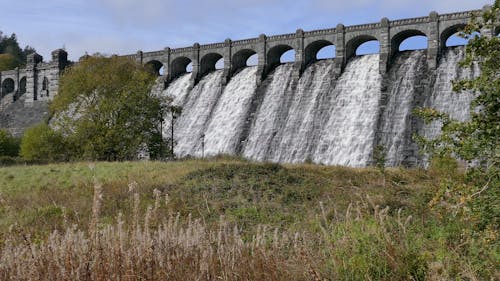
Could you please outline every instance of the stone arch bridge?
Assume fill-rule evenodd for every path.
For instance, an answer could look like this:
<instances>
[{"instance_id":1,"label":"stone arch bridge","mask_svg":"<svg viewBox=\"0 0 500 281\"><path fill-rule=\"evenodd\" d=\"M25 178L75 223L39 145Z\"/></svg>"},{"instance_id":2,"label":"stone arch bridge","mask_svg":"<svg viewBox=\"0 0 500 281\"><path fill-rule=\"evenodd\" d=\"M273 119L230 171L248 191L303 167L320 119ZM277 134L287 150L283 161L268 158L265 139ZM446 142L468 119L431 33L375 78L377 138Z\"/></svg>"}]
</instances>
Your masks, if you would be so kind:
<instances>
[{"instance_id":1,"label":"stone arch bridge","mask_svg":"<svg viewBox=\"0 0 500 281\"><path fill-rule=\"evenodd\" d=\"M362 44L368 41L377 40L380 45L380 73L385 74L391 65L392 59L399 50L399 45L407 38L418 35L426 36L428 41L427 56L429 70L435 68L448 38L459 31L468 23L474 13L481 12L477 10L440 15L432 11L429 16L391 21L384 17L380 22L350 26L339 24L334 28L310 31L298 30L294 33L270 36L262 34L257 38L232 41L228 39L223 42L203 45L196 43L190 47L172 49L168 48L159 51L149 52L140 51L135 54L122 56L136 60L158 72L163 68L164 85L186 72L187 65L192 64L192 83L196 83L206 74L216 69L216 63L222 58L224 62L224 83L228 82L234 74L246 66L247 59L254 54L258 54L258 70L256 80L258 84L279 64L281 55L290 50L295 50L294 74L298 78L308 65L316 60L317 53L325 46L335 45L335 75L339 77L350 58L355 55L356 49ZM67 59L67 53L63 50L52 51L52 61L44 64L40 55L33 54L28 57L27 68L0 72L0 100L14 101L25 94L25 104L30 105L35 101L51 99L57 92L59 75L64 68L70 64ZM499 33L500 27L493 30L479 30L487 36L495 36ZM489 9L488 5L482 9Z\"/></svg>"}]
</instances>

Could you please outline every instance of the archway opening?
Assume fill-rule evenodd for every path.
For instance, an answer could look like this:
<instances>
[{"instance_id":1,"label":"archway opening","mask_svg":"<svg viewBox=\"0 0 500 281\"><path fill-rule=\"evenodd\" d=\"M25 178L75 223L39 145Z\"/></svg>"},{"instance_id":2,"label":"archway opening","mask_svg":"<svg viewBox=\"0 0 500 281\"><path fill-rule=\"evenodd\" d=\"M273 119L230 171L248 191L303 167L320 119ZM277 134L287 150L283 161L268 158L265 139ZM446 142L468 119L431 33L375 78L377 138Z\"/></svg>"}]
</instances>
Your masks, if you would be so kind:
<instances>
[{"instance_id":1,"label":"archway opening","mask_svg":"<svg viewBox=\"0 0 500 281\"><path fill-rule=\"evenodd\" d=\"M332 42L325 40L319 40L313 42L306 46L304 51L305 59L305 64L307 65L318 60L327 59L331 59L335 57L336 49Z\"/></svg>"},{"instance_id":2,"label":"archway opening","mask_svg":"<svg viewBox=\"0 0 500 281\"><path fill-rule=\"evenodd\" d=\"M163 65L160 61L156 60L154 60L147 62L144 66L146 70L157 76L159 76L163 74L160 72L163 67Z\"/></svg>"},{"instance_id":3,"label":"archway opening","mask_svg":"<svg viewBox=\"0 0 500 281\"><path fill-rule=\"evenodd\" d=\"M215 65L215 69L218 70L224 69L224 58L220 58L216 63Z\"/></svg>"},{"instance_id":4,"label":"archway opening","mask_svg":"<svg viewBox=\"0 0 500 281\"><path fill-rule=\"evenodd\" d=\"M9 78L8 78L4 80L2 84L2 96L4 96L13 92L14 92L15 88L15 83L13 79Z\"/></svg>"},{"instance_id":5,"label":"archway opening","mask_svg":"<svg viewBox=\"0 0 500 281\"><path fill-rule=\"evenodd\" d=\"M281 64L294 62L295 60L295 52L294 48L283 53L280 58L280 62Z\"/></svg>"},{"instance_id":6,"label":"archway opening","mask_svg":"<svg viewBox=\"0 0 500 281\"><path fill-rule=\"evenodd\" d=\"M26 93L26 89L27 89L26 85L27 79L26 77L22 77L20 80L19 85L19 90L17 94L17 95L14 96L14 101L15 101L24 94Z\"/></svg>"},{"instance_id":7,"label":"archway opening","mask_svg":"<svg viewBox=\"0 0 500 281\"><path fill-rule=\"evenodd\" d=\"M379 53L380 49L380 44L377 39L377 38L371 35L360 35L349 40L346 44L346 59L349 59L354 56L366 55L368 54Z\"/></svg>"},{"instance_id":8,"label":"archway opening","mask_svg":"<svg viewBox=\"0 0 500 281\"><path fill-rule=\"evenodd\" d=\"M186 57L176 57L171 63L171 68L170 72L172 77L170 79L174 79L185 73L189 73L192 72L192 60Z\"/></svg>"},{"instance_id":9,"label":"archway opening","mask_svg":"<svg viewBox=\"0 0 500 281\"><path fill-rule=\"evenodd\" d=\"M399 51L418 50L427 49L428 47L428 40L426 36L424 35L419 35L415 36L412 36L405 39L400 43L399 47Z\"/></svg>"},{"instance_id":10,"label":"archway opening","mask_svg":"<svg viewBox=\"0 0 500 281\"><path fill-rule=\"evenodd\" d=\"M464 46L468 44L469 40L473 38L473 37L480 36L480 34L481 33L477 32L472 33L470 37L466 38L465 38L462 36L461 36L460 32L458 32L454 34L450 36L449 36L445 43L445 47L449 47Z\"/></svg>"},{"instance_id":11,"label":"archway opening","mask_svg":"<svg viewBox=\"0 0 500 281\"><path fill-rule=\"evenodd\" d=\"M373 54L376 54L380 52L380 43L376 40L370 40L359 45L356 50L355 55L357 56Z\"/></svg>"},{"instance_id":12,"label":"archway opening","mask_svg":"<svg viewBox=\"0 0 500 281\"><path fill-rule=\"evenodd\" d=\"M257 66L258 64L258 54L256 53L252 55L246 60L246 65L249 66Z\"/></svg>"},{"instance_id":13,"label":"archway opening","mask_svg":"<svg viewBox=\"0 0 500 281\"><path fill-rule=\"evenodd\" d=\"M158 71L160 76L164 76L165 72L165 66L163 66L158 70L160 71Z\"/></svg>"},{"instance_id":14,"label":"archway opening","mask_svg":"<svg viewBox=\"0 0 500 281\"><path fill-rule=\"evenodd\" d=\"M334 59L336 56L336 46L334 45L330 45L322 48L317 52L316 57L317 60L332 59Z\"/></svg>"},{"instance_id":15,"label":"archway opening","mask_svg":"<svg viewBox=\"0 0 500 281\"><path fill-rule=\"evenodd\" d=\"M209 53L202 57L200 61L200 76L203 76L217 69L216 64L222 59L223 61L223 57L221 54L217 53Z\"/></svg>"},{"instance_id":16,"label":"archway opening","mask_svg":"<svg viewBox=\"0 0 500 281\"><path fill-rule=\"evenodd\" d=\"M258 65L258 55L254 50L250 49L245 49L237 51L233 56L232 59L232 72L235 73L242 69L243 68L249 66Z\"/></svg>"}]
</instances>

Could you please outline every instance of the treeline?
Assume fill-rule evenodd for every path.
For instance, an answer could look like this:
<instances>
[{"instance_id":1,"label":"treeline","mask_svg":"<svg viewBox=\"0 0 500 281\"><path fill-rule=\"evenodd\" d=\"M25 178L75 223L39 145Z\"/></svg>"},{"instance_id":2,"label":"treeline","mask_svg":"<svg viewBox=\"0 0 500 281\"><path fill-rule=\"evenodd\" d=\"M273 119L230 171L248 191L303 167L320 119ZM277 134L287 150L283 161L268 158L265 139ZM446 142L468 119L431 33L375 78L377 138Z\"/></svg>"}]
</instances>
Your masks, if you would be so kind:
<instances>
[{"instance_id":1,"label":"treeline","mask_svg":"<svg viewBox=\"0 0 500 281\"><path fill-rule=\"evenodd\" d=\"M30 46L27 46L22 49L19 44L17 40L17 36L14 34L9 35L11 36L4 35L2 31L0 31L0 71L9 70L22 66L26 65L26 60L28 55L35 52L34 48Z\"/></svg>"}]
</instances>

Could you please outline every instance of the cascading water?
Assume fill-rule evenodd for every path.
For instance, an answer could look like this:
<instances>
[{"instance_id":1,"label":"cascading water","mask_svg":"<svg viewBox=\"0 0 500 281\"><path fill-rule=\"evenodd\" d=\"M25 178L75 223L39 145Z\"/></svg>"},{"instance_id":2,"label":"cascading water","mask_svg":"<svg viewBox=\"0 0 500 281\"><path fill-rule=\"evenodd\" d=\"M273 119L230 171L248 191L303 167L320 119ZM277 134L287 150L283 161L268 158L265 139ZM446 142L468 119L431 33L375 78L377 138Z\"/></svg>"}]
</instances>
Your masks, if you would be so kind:
<instances>
[{"instance_id":1,"label":"cascading water","mask_svg":"<svg viewBox=\"0 0 500 281\"><path fill-rule=\"evenodd\" d=\"M189 93L189 90L191 74L185 74L172 81L169 85L161 94L162 96L167 97L171 99L171 105L183 107L187 97ZM171 138L171 131L172 117L173 116L169 115L164 117L164 122L162 127L162 131L165 138Z\"/></svg>"},{"instance_id":2,"label":"cascading water","mask_svg":"<svg viewBox=\"0 0 500 281\"><path fill-rule=\"evenodd\" d=\"M179 157L184 157L189 155L198 157L202 156L201 138L204 133L213 109L217 102L221 94L221 86L223 71L217 70L205 76L192 90L189 94L183 107L181 116L177 120L174 125L174 139L176 143L174 149L174 153Z\"/></svg>"},{"instance_id":3,"label":"cascading water","mask_svg":"<svg viewBox=\"0 0 500 281\"><path fill-rule=\"evenodd\" d=\"M213 114L205 133L205 155L210 156L221 154L235 154L240 141L240 137L256 88L256 78L257 66L252 67L247 67L233 77L224 90L222 95L219 100Z\"/></svg>"},{"instance_id":4,"label":"cascading water","mask_svg":"<svg viewBox=\"0 0 500 281\"><path fill-rule=\"evenodd\" d=\"M367 55L353 58L346 67L331 95L329 107L325 113L329 116L320 133L317 146L312 158L313 162L330 165L359 166L364 166L370 163L371 159L379 109L379 104L381 93L381 77L379 73L379 55Z\"/></svg>"},{"instance_id":5,"label":"cascading water","mask_svg":"<svg viewBox=\"0 0 500 281\"><path fill-rule=\"evenodd\" d=\"M382 145L386 154L385 157L387 166L396 166L416 161L416 159L407 159L416 154L412 151L408 151L416 148L412 138L412 111L415 105L415 99L418 91L423 89L417 86L421 83L422 75L426 73L426 50L420 50L418 51L412 51L399 54L395 60L389 74L389 81L391 81L388 92L387 101L381 120L379 127L379 132L380 136L379 145Z\"/></svg>"},{"instance_id":6,"label":"cascading water","mask_svg":"<svg viewBox=\"0 0 500 281\"><path fill-rule=\"evenodd\" d=\"M467 121L470 117L470 104L474 96L472 93L457 93L453 91L452 81L462 79L469 79L479 74L479 70L477 65L471 68L461 68L458 63L464 59L464 55L465 47L452 47L445 50L436 73L436 80L430 96L426 100L424 106L438 110L438 111L448 113L450 117L459 121ZM432 123L424 126L421 133L424 136L428 138L434 138L440 134L442 125L439 121L433 121Z\"/></svg>"},{"instance_id":7,"label":"cascading water","mask_svg":"<svg viewBox=\"0 0 500 281\"><path fill-rule=\"evenodd\" d=\"M379 55L370 55L351 58L340 78L334 79L334 60L318 61L308 66L298 81L295 80L293 64L280 64L258 87L256 83L257 67L247 67L234 76L224 88L221 86L223 71L219 70L208 74L191 90L190 74L182 76L172 82L161 94L172 97L174 104L182 107L182 113L175 123L174 134L176 145L174 151L178 157L193 156L202 157L202 145L204 141L204 154L211 157L218 154L241 155L252 160L288 163L297 163L309 160L326 165L365 166L372 163L374 147L379 144L384 146L386 153L386 166L395 166L416 163L417 148L411 136L416 132L432 138L440 133L440 123L423 126L411 112L417 106L431 107L450 113L451 117L461 120L469 119L469 103L474 95L453 93L451 80L472 77L479 72L477 68L466 70L460 69L458 63L463 57L464 47L446 49L435 73L427 71L426 51L411 51L399 54L392 63L387 78L387 91L381 92L382 78L379 72ZM164 125L164 136L170 137L170 120L167 116Z\"/></svg>"},{"instance_id":8,"label":"cascading water","mask_svg":"<svg viewBox=\"0 0 500 281\"><path fill-rule=\"evenodd\" d=\"M325 97L331 90L334 85L333 73L335 64L333 60L325 60L316 62L308 67L302 75L298 83L297 89L293 96L287 119L285 121L283 128L273 142L270 154L270 159L274 162L281 162L294 163L303 162L310 157L311 151L318 136L319 130L319 124L320 106Z\"/></svg>"},{"instance_id":9,"label":"cascading water","mask_svg":"<svg viewBox=\"0 0 500 281\"><path fill-rule=\"evenodd\" d=\"M284 64L277 67L273 73L268 78L270 82L264 93L264 98L255 117L248 137L243 150L243 156L250 159L262 161L267 159L269 155L270 146L275 136L282 127L288 112L288 103L292 95L292 86L293 64Z\"/></svg>"}]
</instances>

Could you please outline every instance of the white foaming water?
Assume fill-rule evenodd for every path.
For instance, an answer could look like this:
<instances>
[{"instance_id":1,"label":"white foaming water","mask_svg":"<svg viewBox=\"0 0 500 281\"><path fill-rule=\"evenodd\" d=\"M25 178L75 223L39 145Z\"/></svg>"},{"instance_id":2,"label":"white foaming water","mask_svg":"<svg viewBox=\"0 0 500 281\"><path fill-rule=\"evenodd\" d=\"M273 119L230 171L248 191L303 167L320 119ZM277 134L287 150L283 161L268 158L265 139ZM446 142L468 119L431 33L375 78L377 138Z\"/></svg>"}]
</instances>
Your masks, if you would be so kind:
<instances>
[{"instance_id":1,"label":"white foaming water","mask_svg":"<svg viewBox=\"0 0 500 281\"><path fill-rule=\"evenodd\" d=\"M205 76L191 91L183 107L181 115L175 123L174 132L174 139L176 143L174 150L175 155L179 157L184 157L189 155L198 157L201 156L201 137L204 132L212 111L218 100L221 93L221 86L223 71L217 70Z\"/></svg>"},{"instance_id":2,"label":"white foaming water","mask_svg":"<svg viewBox=\"0 0 500 281\"><path fill-rule=\"evenodd\" d=\"M279 138L275 138L271 151L271 161L278 162L296 163L303 162L309 157L319 132L320 103L331 90L334 81L333 72L335 64L333 60L322 60L308 66L302 75L298 83L297 89L293 96L287 119L285 121L284 128L280 131Z\"/></svg>"},{"instance_id":3,"label":"white foaming water","mask_svg":"<svg viewBox=\"0 0 500 281\"><path fill-rule=\"evenodd\" d=\"M257 66L253 67L247 67L233 77L228 84L218 102L205 133L205 155L210 156L221 154L235 154L239 143L241 134L256 88L256 78Z\"/></svg>"},{"instance_id":4,"label":"white foaming water","mask_svg":"<svg viewBox=\"0 0 500 281\"><path fill-rule=\"evenodd\" d=\"M160 94L163 96L168 97L172 99L172 105L179 106L183 106L189 93L189 90L191 74L187 73L179 77L170 83L168 87ZM164 122L162 128L163 136L166 138L170 138L171 134L171 125L172 123L171 116L170 114L165 117Z\"/></svg>"},{"instance_id":5,"label":"white foaming water","mask_svg":"<svg viewBox=\"0 0 500 281\"><path fill-rule=\"evenodd\" d=\"M468 79L472 78L479 74L479 69L477 65L472 68L461 68L458 63L464 59L464 55L465 47L454 47L446 49L438 67L436 80L431 94L425 102L425 107L433 108L441 112L449 113L450 117L459 121L467 121L470 117L470 104L475 95L468 93L463 92L459 93L453 92L452 80ZM434 138L441 133L442 122L435 121L427 125L422 129L422 135L428 138Z\"/></svg>"},{"instance_id":6,"label":"white foaming water","mask_svg":"<svg viewBox=\"0 0 500 281\"><path fill-rule=\"evenodd\" d=\"M332 95L331 103L326 113L329 117L321 132L316 149L312 158L314 162L330 165L359 166L366 166L371 161L374 139L379 111L381 77L379 73L379 54L354 57L348 64L344 72L340 78Z\"/></svg>"},{"instance_id":7,"label":"white foaming water","mask_svg":"<svg viewBox=\"0 0 500 281\"><path fill-rule=\"evenodd\" d=\"M390 71L389 75L391 83L389 86L388 101L383 114L380 127L381 138L380 142L384 147L386 154L386 166L392 166L401 165L411 153L406 153L407 149L415 149L412 140L411 115L413 109L414 99L421 74L425 71L426 63L426 55L423 49L418 51L412 51L398 56L395 61Z\"/></svg>"},{"instance_id":8,"label":"white foaming water","mask_svg":"<svg viewBox=\"0 0 500 281\"><path fill-rule=\"evenodd\" d=\"M253 122L251 129L243 150L243 156L250 159L262 161L267 159L269 155L270 145L273 139L283 125L285 120L288 109L287 107L288 101L293 94L291 87L293 68L293 64L284 64L277 67L273 73L267 78L271 80L265 91L263 100Z\"/></svg>"}]
</instances>

